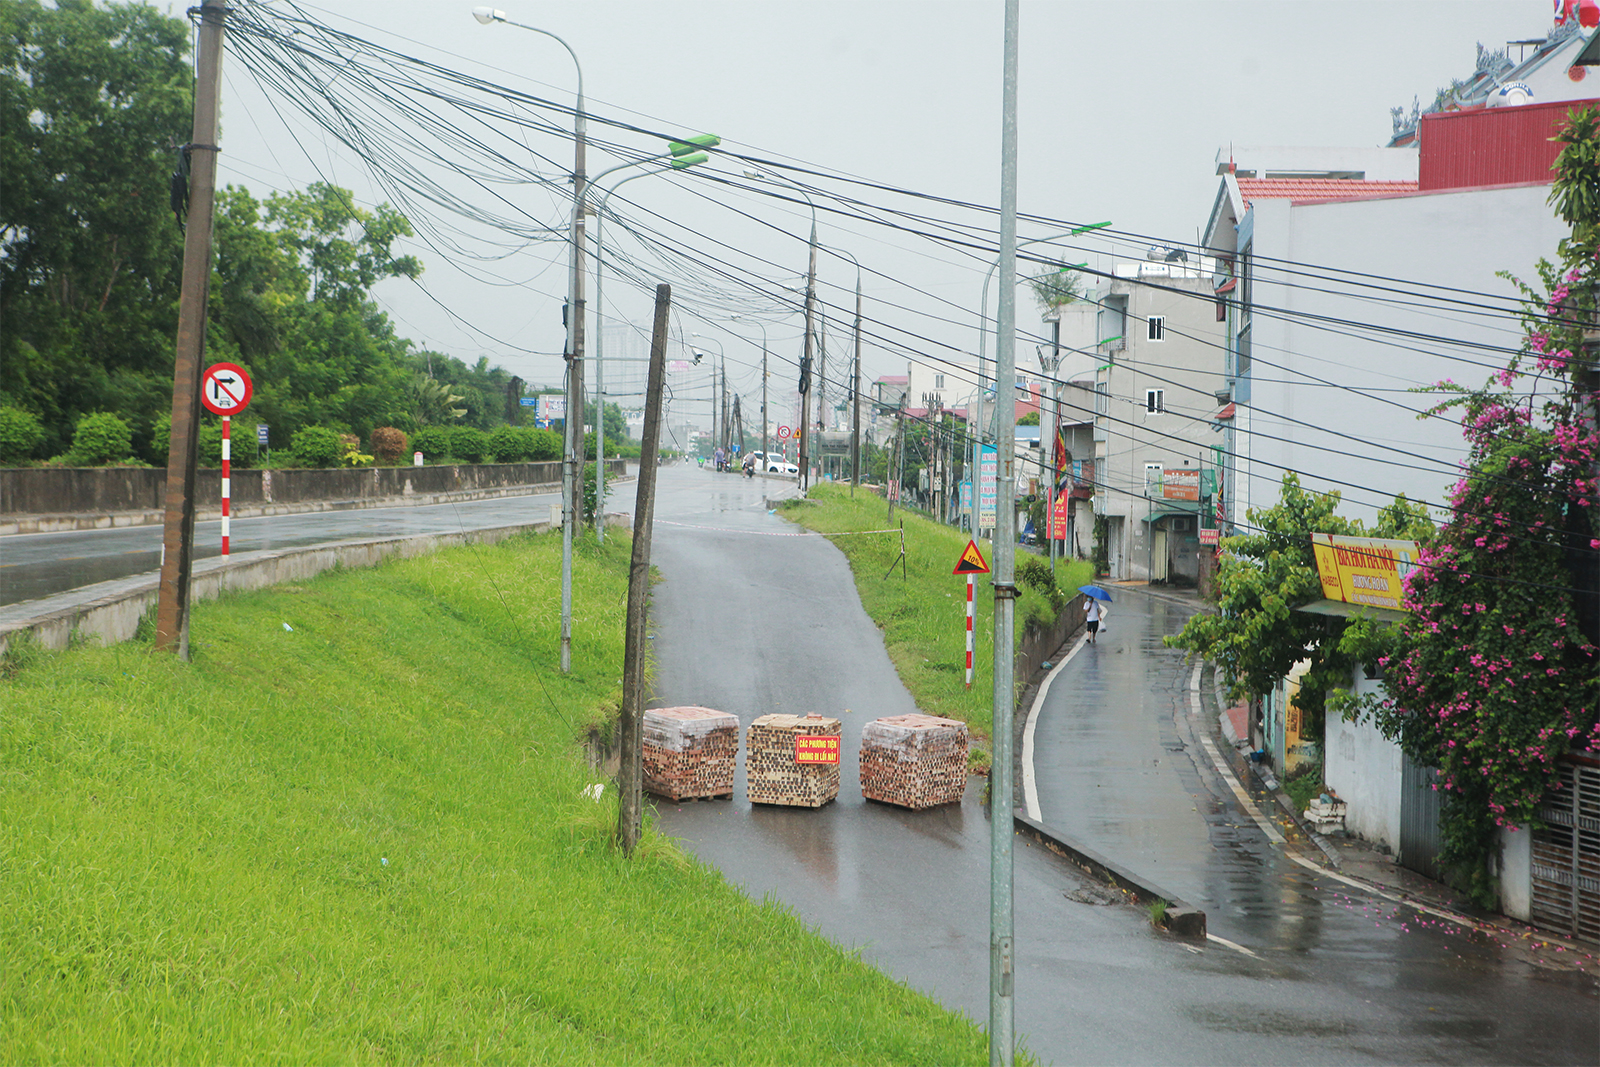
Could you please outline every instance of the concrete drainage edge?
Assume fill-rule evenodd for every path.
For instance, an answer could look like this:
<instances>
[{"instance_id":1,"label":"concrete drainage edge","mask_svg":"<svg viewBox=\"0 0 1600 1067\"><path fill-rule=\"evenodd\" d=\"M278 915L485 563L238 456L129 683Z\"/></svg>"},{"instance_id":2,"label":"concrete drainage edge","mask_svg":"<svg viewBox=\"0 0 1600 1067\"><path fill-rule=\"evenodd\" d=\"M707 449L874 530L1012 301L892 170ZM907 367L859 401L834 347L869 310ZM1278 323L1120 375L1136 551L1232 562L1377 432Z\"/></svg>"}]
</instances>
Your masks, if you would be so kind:
<instances>
[{"instance_id":1,"label":"concrete drainage edge","mask_svg":"<svg viewBox=\"0 0 1600 1067\"><path fill-rule=\"evenodd\" d=\"M1090 849L1075 843L1019 812L1013 812L1015 830L1033 839L1109 884L1127 892L1140 903L1148 905L1164 901L1163 926L1174 934L1203 940L1207 933L1206 913L1152 882L1124 868Z\"/></svg>"}]
</instances>

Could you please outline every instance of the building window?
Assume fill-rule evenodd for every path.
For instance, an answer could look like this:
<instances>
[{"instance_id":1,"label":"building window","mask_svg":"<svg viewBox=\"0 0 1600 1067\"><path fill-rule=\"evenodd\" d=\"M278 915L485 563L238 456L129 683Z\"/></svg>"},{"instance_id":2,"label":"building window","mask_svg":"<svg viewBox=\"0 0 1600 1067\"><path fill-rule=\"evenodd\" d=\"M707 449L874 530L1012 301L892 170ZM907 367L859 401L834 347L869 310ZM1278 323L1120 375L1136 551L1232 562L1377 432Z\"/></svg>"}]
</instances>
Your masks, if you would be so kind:
<instances>
[{"instance_id":1,"label":"building window","mask_svg":"<svg viewBox=\"0 0 1600 1067\"><path fill-rule=\"evenodd\" d=\"M945 384L944 380L945 376L942 374L935 374L935 382L934 384L936 389L943 389Z\"/></svg>"},{"instance_id":2,"label":"building window","mask_svg":"<svg viewBox=\"0 0 1600 1067\"><path fill-rule=\"evenodd\" d=\"M1147 340L1154 342L1160 342L1164 340L1164 316L1150 316L1147 320Z\"/></svg>"},{"instance_id":3,"label":"building window","mask_svg":"<svg viewBox=\"0 0 1600 1067\"><path fill-rule=\"evenodd\" d=\"M1100 382L1095 385L1095 412L1097 416L1104 416L1108 414L1108 407L1109 387L1108 383Z\"/></svg>"},{"instance_id":4,"label":"building window","mask_svg":"<svg viewBox=\"0 0 1600 1067\"><path fill-rule=\"evenodd\" d=\"M1164 389L1146 389L1146 407L1147 413L1161 413L1166 411L1164 404Z\"/></svg>"}]
</instances>

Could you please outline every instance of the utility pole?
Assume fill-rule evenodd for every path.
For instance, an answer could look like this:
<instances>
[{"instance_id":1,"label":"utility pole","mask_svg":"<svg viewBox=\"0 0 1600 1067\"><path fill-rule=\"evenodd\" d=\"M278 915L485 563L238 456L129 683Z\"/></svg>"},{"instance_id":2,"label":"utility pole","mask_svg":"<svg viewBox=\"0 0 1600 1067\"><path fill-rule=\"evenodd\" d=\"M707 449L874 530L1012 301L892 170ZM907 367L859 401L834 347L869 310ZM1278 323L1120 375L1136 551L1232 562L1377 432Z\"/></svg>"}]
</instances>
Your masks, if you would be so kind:
<instances>
[{"instance_id":1,"label":"utility pole","mask_svg":"<svg viewBox=\"0 0 1600 1067\"><path fill-rule=\"evenodd\" d=\"M768 414L767 378L768 374L768 355L764 334L763 347L761 419L762 425L762 433L763 475L767 465L770 461L768 430L769 423Z\"/></svg>"},{"instance_id":2,"label":"utility pole","mask_svg":"<svg viewBox=\"0 0 1600 1067\"><path fill-rule=\"evenodd\" d=\"M854 327L854 378L851 457L852 479L851 494L853 499L855 491L861 480L860 469L860 413L862 374L861 360L862 356L861 340L862 336L862 292L859 268L856 292L856 301Z\"/></svg>"},{"instance_id":3,"label":"utility pole","mask_svg":"<svg viewBox=\"0 0 1600 1067\"><path fill-rule=\"evenodd\" d=\"M669 284L658 285L653 330L630 563L622 699L619 725L621 736L618 837L624 852L631 855L638 842L642 826L642 732L644 663L652 531L671 291Z\"/></svg>"},{"instance_id":4,"label":"utility pole","mask_svg":"<svg viewBox=\"0 0 1600 1067\"><path fill-rule=\"evenodd\" d=\"M809 487L809 405L810 379L813 355L813 319L814 311L817 243L816 224L814 218L809 240L809 260L804 310L804 336L803 353L799 379L799 387L801 394L801 416L799 422L800 435L799 450L800 486L803 494Z\"/></svg>"},{"instance_id":5,"label":"utility pole","mask_svg":"<svg viewBox=\"0 0 1600 1067\"><path fill-rule=\"evenodd\" d=\"M212 251L221 62L224 42L225 0L205 0L202 4L192 129L189 198L186 220L167 475L165 485L163 553L159 584L155 648L175 652L181 660L189 660L189 600L193 561L198 426Z\"/></svg>"},{"instance_id":6,"label":"utility pole","mask_svg":"<svg viewBox=\"0 0 1600 1067\"><path fill-rule=\"evenodd\" d=\"M1012 846L1014 832L1013 759L1015 563L1014 469L1015 465L1015 341L1017 182L1017 88L1019 24L1019 0L1005 0L1000 213L1000 291L997 319L995 434L997 455L996 517L993 534L994 642L991 796L991 937L989 1037L991 1067L1007 1067L1014 1062L1014 865Z\"/></svg>"}]
</instances>

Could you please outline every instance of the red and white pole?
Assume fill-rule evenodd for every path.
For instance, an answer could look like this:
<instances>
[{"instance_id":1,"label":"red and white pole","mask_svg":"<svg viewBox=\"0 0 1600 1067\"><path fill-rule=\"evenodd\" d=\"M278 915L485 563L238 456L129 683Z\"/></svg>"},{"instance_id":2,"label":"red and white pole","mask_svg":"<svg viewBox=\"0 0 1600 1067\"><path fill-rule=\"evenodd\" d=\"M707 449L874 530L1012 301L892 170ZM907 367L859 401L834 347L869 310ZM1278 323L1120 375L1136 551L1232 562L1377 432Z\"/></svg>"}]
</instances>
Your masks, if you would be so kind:
<instances>
[{"instance_id":1,"label":"red and white pole","mask_svg":"<svg viewBox=\"0 0 1600 1067\"><path fill-rule=\"evenodd\" d=\"M225 560L230 555L230 506L231 488L230 483L231 461L230 416L222 415L221 420L222 430L221 445L221 555Z\"/></svg>"},{"instance_id":2,"label":"red and white pole","mask_svg":"<svg viewBox=\"0 0 1600 1067\"><path fill-rule=\"evenodd\" d=\"M974 574L968 574L966 580L966 649L965 684L967 688L971 687L973 680L974 638L974 608L975 578Z\"/></svg>"}]
</instances>

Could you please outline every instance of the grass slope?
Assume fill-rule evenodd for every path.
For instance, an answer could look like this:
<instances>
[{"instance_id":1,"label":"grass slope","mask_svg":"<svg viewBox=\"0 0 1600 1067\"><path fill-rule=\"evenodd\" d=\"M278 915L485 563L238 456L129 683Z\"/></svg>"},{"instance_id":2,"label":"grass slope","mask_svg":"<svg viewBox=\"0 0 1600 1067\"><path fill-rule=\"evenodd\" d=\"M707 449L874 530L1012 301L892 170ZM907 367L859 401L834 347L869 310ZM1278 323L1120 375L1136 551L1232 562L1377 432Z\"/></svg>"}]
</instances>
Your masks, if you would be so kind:
<instances>
[{"instance_id":1,"label":"grass slope","mask_svg":"<svg viewBox=\"0 0 1600 1067\"><path fill-rule=\"evenodd\" d=\"M0 682L0 1063L99 1062L982 1063L987 1052L982 1031L819 938L779 905L755 903L653 834L631 862L611 847L615 797L597 804L580 793L594 779L575 754L574 738L617 699L628 540L580 543L575 562L574 672L557 671L559 538L546 537L461 549L195 606L195 661L185 666L139 642L43 656Z\"/></svg>"},{"instance_id":2,"label":"grass slope","mask_svg":"<svg viewBox=\"0 0 1600 1067\"><path fill-rule=\"evenodd\" d=\"M969 541L969 534L938 523L917 512L897 508L893 533L863 533L889 529L883 498L861 490L852 498L847 487L830 484L814 485L807 500L788 503L785 517L829 536L849 559L866 612L884 633L885 644L902 680L923 712L963 720L986 738L991 731L993 706L993 593L986 574L976 576L974 679L971 689L965 687L965 579L951 574ZM1054 615L1042 594L1019 583L1015 638L1019 646L1027 618L1053 621ZM1092 582L1092 567L1087 561L1063 560L1057 563L1056 584L1065 591ZM992 544L985 542L980 546L991 568L994 564ZM902 577L900 527L903 522L906 557ZM1029 555L1019 550L1018 565Z\"/></svg>"}]
</instances>

